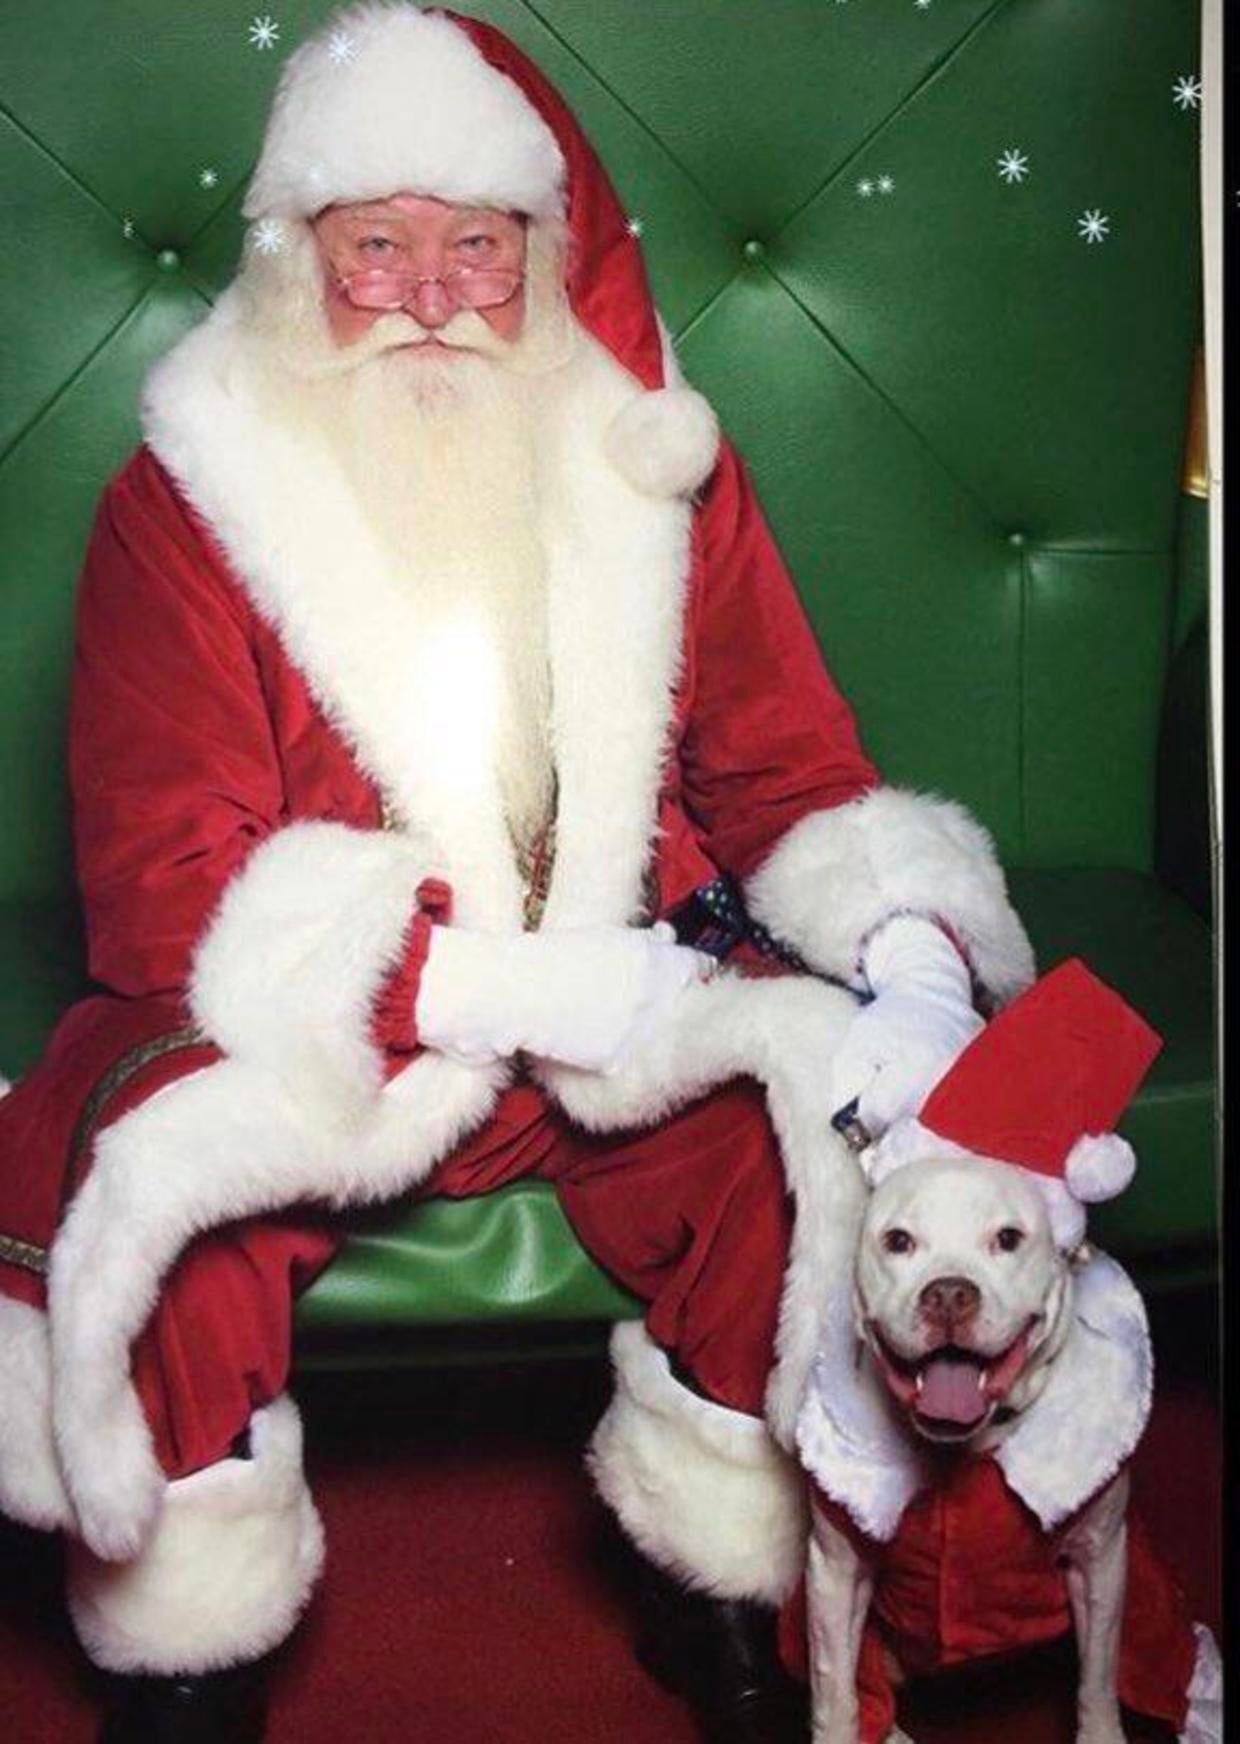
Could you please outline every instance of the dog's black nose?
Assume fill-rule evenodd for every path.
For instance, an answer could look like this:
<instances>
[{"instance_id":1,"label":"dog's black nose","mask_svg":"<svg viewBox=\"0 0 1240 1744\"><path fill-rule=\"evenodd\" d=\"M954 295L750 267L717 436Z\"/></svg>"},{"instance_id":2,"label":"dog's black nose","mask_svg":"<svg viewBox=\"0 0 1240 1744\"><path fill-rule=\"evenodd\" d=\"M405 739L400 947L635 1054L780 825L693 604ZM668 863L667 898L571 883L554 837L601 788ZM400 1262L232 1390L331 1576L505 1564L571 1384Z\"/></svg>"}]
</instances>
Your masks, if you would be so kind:
<instances>
[{"instance_id":1,"label":"dog's black nose","mask_svg":"<svg viewBox=\"0 0 1240 1744\"><path fill-rule=\"evenodd\" d=\"M919 1306L922 1313L929 1320L947 1325L965 1322L975 1316L980 1306L980 1291L974 1283L962 1277L947 1276L933 1280L922 1289L919 1298Z\"/></svg>"}]
</instances>

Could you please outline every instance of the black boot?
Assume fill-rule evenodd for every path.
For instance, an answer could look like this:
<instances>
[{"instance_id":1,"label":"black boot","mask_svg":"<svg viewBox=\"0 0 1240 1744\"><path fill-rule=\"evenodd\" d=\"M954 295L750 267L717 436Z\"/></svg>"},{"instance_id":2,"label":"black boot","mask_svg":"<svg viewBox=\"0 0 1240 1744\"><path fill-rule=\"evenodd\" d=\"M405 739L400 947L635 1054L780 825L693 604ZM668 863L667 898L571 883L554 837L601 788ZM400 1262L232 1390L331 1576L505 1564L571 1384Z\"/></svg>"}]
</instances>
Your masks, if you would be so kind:
<instances>
[{"instance_id":1,"label":"black boot","mask_svg":"<svg viewBox=\"0 0 1240 1744\"><path fill-rule=\"evenodd\" d=\"M112 1695L99 1737L99 1744L258 1744L265 1734L266 1696L264 1667L256 1663L199 1675L114 1677L111 1681Z\"/></svg>"},{"instance_id":2,"label":"black boot","mask_svg":"<svg viewBox=\"0 0 1240 1744\"><path fill-rule=\"evenodd\" d=\"M698 1719L704 1744L809 1744L810 1712L808 1688L789 1676L779 1660L776 1643L776 1611L753 1601L719 1599L685 1589L658 1570L650 1569L641 1578L642 1623L637 1642L638 1659L663 1685L689 1702Z\"/></svg>"}]
</instances>

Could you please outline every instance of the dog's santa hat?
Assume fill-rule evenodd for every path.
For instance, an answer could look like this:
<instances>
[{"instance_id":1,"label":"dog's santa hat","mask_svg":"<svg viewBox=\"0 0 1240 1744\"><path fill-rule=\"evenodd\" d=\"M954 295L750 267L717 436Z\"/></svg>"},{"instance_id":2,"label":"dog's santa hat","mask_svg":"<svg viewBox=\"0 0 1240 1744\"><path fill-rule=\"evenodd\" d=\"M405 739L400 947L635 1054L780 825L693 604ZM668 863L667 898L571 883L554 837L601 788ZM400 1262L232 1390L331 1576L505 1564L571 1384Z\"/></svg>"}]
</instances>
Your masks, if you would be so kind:
<instances>
[{"instance_id":1,"label":"dog's santa hat","mask_svg":"<svg viewBox=\"0 0 1240 1744\"><path fill-rule=\"evenodd\" d=\"M609 459L634 487L655 496L688 495L708 477L718 449L718 424L705 398L684 384L650 293L635 227L626 218L606 173L571 111L536 67L497 29L476 19L408 3L367 0L335 13L289 57L280 78L259 160L242 207L245 218L271 225L305 221L331 204L376 199L407 192L565 221L570 232L566 290L576 320L647 390L622 409L606 436Z\"/></svg>"},{"instance_id":2,"label":"dog's santa hat","mask_svg":"<svg viewBox=\"0 0 1240 1744\"><path fill-rule=\"evenodd\" d=\"M1079 959L1069 959L1009 1004L962 1053L928 1096L918 1115L898 1121L862 1155L872 1185L908 1162L936 1156L967 1155L1018 1166L1035 1180L1045 1197L1054 1238L1062 1249L1075 1248L1086 1233L1084 1205L1115 1197L1128 1185L1136 1168L1132 1147L1113 1130L1162 1046L1162 1039L1116 992L1097 978Z\"/></svg>"}]
</instances>

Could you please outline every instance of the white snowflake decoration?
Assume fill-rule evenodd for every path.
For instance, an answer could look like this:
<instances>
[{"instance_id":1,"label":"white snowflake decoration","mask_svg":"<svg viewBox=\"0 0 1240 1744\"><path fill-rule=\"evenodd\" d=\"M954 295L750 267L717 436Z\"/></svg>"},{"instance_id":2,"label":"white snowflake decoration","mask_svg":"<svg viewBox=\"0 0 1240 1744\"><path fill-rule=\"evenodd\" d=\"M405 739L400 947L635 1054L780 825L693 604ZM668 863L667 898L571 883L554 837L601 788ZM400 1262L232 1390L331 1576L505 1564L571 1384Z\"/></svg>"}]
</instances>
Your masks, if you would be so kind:
<instances>
[{"instance_id":1,"label":"white snowflake decoration","mask_svg":"<svg viewBox=\"0 0 1240 1744\"><path fill-rule=\"evenodd\" d=\"M633 217L627 220L626 227L627 232L632 236L639 239L643 233L644 228L644 224L642 219L638 217Z\"/></svg>"},{"instance_id":2,"label":"white snowflake decoration","mask_svg":"<svg viewBox=\"0 0 1240 1744\"><path fill-rule=\"evenodd\" d=\"M269 15L254 16L250 26L249 35L251 45L261 50L272 48L279 39L279 22Z\"/></svg>"},{"instance_id":3,"label":"white snowflake decoration","mask_svg":"<svg viewBox=\"0 0 1240 1744\"><path fill-rule=\"evenodd\" d=\"M355 56L357 51L355 41L344 31L338 30L330 37L328 45L328 55L334 64L341 65L351 61Z\"/></svg>"},{"instance_id":4,"label":"white snowflake decoration","mask_svg":"<svg viewBox=\"0 0 1240 1744\"><path fill-rule=\"evenodd\" d=\"M1086 211L1078 221L1078 233L1090 244L1099 243L1105 240L1109 233L1110 219L1096 209Z\"/></svg>"},{"instance_id":5,"label":"white snowflake decoration","mask_svg":"<svg viewBox=\"0 0 1240 1744\"><path fill-rule=\"evenodd\" d=\"M278 221L268 218L260 221L254 228L251 234L252 244L255 250L264 255L270 256L282 252L285 242L283 230Z\"/></svg>"},{"instance_id":6,"label":"white snowflake decoration","mask_svg":"<svg viewBox=\"0 0 1240 1744\"><path fill-rule=\"evenodd\" d=\"M1028 158L1016 148L1010 148L997 160L1000 176L1009 184L1023 181L1028 171Z\"/></svg>"},{"instance_id":7,"label":"white snowflake decoration","mask_svg":"<svg viewBox=\"0 0 1240 1744\"><path fill-rule=\"evenodd\" d=\"M218 181L218 172L212 167L206 167L199 174L199 184L204 188L214 187Z\"/></svg>"},{"instance_id":8,"label":"white snowflake decoration","mask_svg":"<svg viewBox=\"0 0 1240 1744\"><path fill-rule=\"evenodd\" d=\"M875 190L875 183L869 178L863 178L856 183L856 193L863 198L868 198L872 196Z\"/></svg>"},{"instance_id":9,"label":"white snowflake decoration","mask_svg":"<svg viewBox=\"0 0 1240 1744\"><path fill-rule=\"evenodd\" d=\"M921 10L928 10L933 0L914 0L915 8Z\"/></svg>"},{"instance_id":10,"label":"white snowflake decoration","mask_svg":"<svg viewBox=\"0 0 1240 1744\"><path fill-rule=\"evenodd\" d=\"M1200 106L1202 98L1202 85L1200 79L1194 76L1183 76L1178 79L1173 87L1173 101L1183 110L1194 109Z\"/></svg>"},{"instance_id":11,"label":"white snowflake decoration","mask_svg":"<svg viewBox=\"0 0 1240 1744\"><path fill-rule=\"evenodd\" d=\"M884 174L878 178L877 187L879 193L885 195L891 194L894 190L895 185L894 180L889 174Z\"/></svg>"}]
</instances>

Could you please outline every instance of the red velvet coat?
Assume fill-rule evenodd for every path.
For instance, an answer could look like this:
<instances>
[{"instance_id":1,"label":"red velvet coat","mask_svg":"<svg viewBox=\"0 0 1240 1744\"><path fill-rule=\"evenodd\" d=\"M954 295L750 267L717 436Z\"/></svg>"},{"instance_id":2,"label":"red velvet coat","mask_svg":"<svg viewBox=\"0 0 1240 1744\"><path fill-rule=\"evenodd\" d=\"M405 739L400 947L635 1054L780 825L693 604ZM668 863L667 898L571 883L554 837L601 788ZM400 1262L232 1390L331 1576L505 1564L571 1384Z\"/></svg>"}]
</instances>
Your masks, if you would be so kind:
<instances>
[{"instance_id":1,"label":"red velvet coat","mask_svg":"<svg viewBox=\"0 0 1240 1744\"><path fill-rule=\"evenodd\" d=\"M76 1004L59 1023L41 1062L0 1104L0 1234L7 1238L2 1287L34 1303L41 1299L40 1266L66 1196L87 1160L90 1133L174 1078L218 1057L219 1050L191 1033L184 998L194 948L225 887L256 846L292 820L332 820L364 831L383 827L383 797L238 579L213 533L145 445L109 485L101 502L86 558L79 599L70 742L76 852L88 936L90 973L103 991ZM726 449L694 520L684 662L676 700L674 744L659 799L652 913L663 916L722 869L746 876L799 817L854 799L873 785L876 774L860 748L851 712L830 678L739 461ZM417 963L436 894L424 905L403 968L385 987L378 1020L392 1070L410 1058Z\"/></svg>"}]
</instances>

